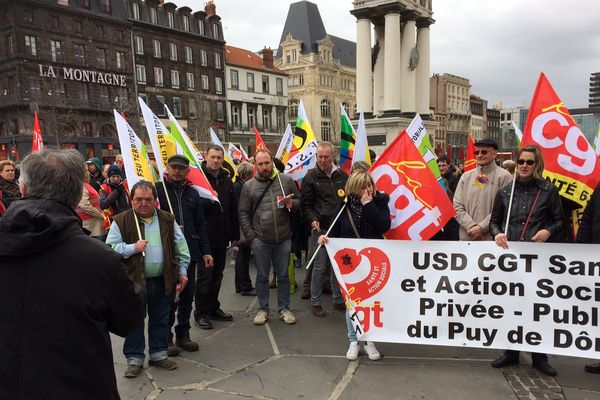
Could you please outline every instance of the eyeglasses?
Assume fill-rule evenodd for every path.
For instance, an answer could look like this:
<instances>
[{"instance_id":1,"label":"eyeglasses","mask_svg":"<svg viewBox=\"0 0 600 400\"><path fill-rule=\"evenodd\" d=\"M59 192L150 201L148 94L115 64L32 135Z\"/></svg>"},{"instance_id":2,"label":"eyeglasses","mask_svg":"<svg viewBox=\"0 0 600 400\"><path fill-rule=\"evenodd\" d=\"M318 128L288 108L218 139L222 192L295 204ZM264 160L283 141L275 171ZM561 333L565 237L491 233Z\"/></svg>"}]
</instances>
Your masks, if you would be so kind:
<instances>
[{"instance_id":1,"label":"eyeglasses","mask_svg":"<svg viewBox=\"0 0 600 400\"><path fill-rule=\"evenodd\" d=\"M517 162L518 166L519 165L527 164L529 166L533 166L535 164L535 160L527 159L529 160L519 159Z\"/></svg>"},{"instance_id":2,"label":"eyeglasses","mask_svg":"<svg viewBox=\"0 0 600 400\"><path fill-rule=\"evenodd\" d=\"M476 155L480 155L478 154L485 155L488 153L488 150L475 150L474 153Z\"/></svg>"}]
</instances>

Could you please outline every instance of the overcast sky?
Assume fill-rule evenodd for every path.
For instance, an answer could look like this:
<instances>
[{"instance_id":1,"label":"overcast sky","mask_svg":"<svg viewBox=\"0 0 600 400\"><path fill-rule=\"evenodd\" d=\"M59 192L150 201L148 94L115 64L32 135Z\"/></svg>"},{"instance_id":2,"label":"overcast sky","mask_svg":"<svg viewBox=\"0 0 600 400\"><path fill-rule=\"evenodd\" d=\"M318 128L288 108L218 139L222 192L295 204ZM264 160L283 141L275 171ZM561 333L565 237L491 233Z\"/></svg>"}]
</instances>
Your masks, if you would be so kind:
<instances>
[{"instance_id":1,"label":"overcast sky","mask_svg":"<svg viewBox=\"0 0 600 400\"><path fill-rule=\"evenodd\" d=\"M518 0L433 0L434 23L431 33L431 73L450 73L470 79L472 93L488 100L490 104L501 100L505 107L529 103L540 72L544 71L568 108L588 107L589 77L591 72L600 72L600 1ZM228 44L256 51L264 46L277 47L291 0L215 0L217 12L222 18L225 38ZM356 41L356 19L348 12L352 7L351 0L312 0L318 5L326 30L330 34ZM187 5L196 11L203 2L188 0L172 0L179 6Z\"/></svg>"}]
</instances>

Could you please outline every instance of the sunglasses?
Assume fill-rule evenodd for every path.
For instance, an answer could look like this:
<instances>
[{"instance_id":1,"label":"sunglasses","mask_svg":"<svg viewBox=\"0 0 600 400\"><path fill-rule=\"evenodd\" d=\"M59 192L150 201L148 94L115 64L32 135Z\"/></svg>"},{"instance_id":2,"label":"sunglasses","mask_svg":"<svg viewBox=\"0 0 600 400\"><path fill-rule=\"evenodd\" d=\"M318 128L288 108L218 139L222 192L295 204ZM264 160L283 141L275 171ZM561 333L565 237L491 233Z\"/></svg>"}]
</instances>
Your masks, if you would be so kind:
<instances>
[{"instance_id":1,"label":"sunglasses","mask_svg":"<svg viewBox=\"0 0 600 400\"><path fill-rule=\"evenodd\" d=\"M534 160L527 159L529 160L519 159L517 162L518 165L522 165L527 164L528 166L532 166L536 163L535 162Z\"/></svg>"},{"instance_id":2,"label":"sunglasses","mask_svg":"<svg viewBox=\"0 0 600 400\"><path fill-rule=\"evenodd\" d=\"M488 153L488 150L475 150L474 153L476 155L480 155L478 154L485 155Z\"/></svg>"}]
</instances>

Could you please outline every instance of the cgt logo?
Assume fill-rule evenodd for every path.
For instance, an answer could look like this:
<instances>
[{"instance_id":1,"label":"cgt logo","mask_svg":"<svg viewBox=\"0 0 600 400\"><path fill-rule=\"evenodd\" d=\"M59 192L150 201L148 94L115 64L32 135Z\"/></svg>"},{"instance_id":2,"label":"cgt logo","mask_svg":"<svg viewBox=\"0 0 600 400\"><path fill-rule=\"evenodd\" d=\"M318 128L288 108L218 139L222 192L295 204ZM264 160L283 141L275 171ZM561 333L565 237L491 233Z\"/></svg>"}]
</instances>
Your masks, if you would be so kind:
<instances>
[{"instance_id":1,"label":"cgt logo","mask_svg":"<svg viewBox=\"0 0 600 400\"><path fill-rule=\"evenodd\" d=\"M334 258L344 278L348 292L343 294L346 296L346 301L351 301L358 304L373 296L385 287L390 275L390 264L389 259L385 253L378 248L368 247L357 253L354 249L345 248L340 250L336 253ZM359 268L361 262L366 259L369 263L368 274L364 274L365 268ZM356 281L356 276L363 277L363 279Z\"/></svg>"}]
</instances>

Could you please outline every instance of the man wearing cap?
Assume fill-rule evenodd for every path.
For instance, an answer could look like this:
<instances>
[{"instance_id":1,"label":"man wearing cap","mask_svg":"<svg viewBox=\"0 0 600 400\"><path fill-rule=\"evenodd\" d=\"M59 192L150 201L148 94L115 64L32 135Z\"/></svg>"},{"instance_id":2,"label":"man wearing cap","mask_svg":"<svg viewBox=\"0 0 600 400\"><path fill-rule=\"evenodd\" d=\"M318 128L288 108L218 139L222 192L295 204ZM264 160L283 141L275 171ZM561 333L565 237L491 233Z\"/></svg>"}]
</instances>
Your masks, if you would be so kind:
<instances>
[{"instance_id":1,"label":"man wearing cap","mask_svg":"<svg viewBox=\"0 0 600 400\"><path fill-rule=\"evenodd\" d=\"M111 165L108 170L108 182L102 184L99 191L100 197L100 208L104 210L107 217L108 225L112 221L112 217L131 208L127 185L123 179L121 169L115 165Z\"/></svg>"},{"instance_id":2,"label":"man wearing cap","mask_svg":"<svg viewBox=\"0 0 600 400\"><path fill-rule=\"evenodd\" d=\"M93 157L86 161L86 164L90 173L90 185L97 191L99 191L104 180L101 172L102 168L101 162L99 158Z\"/></svg>"},{"instance_id":3,"label":"man wearing cap","mask_svg":"<svg viewBox=\"0 0 600 400\"><path fill-rule=\"evenodd\" d=\"M177 310L177 325L175 329L175 343L173 343L173 332L169 331L169 343L168 352L169 356L178 355L181 349L190 352L199 350L198 344L190 339L190 317L195 291L196 272L198 264L205 268L212 268L213 262L205 226L204 205L197 192L187 178L189 171L189 161L184 155L173 155L168 159L167 170L163 178L164 186L158 183L157 190L161 209L172 213L175 217L177 223L182 230L190 251L191 261L187 270L188 283L180 294L178 302L173 302L168 325L172 328L175 322L175 314ZM165 187L168 197L165 196Z\"/></svg>"},{"instance_id":4,"label":"man wearing cap","mask_svg":"<svg viewBox=\"0 0 600 400\"><path fill-rule=\"evenodd\" d=\"M493 240L489 232L489 224L493 203L498 190L510 182L512 177L507 171L496 165L495 161L497 154L498 146L496 141L492 139L483 139L475 142L476 169L465 172L462 176L457 186L453 201L456 212L455 218L460 225L459 236L460 240L470 241L479 240Z\"/></svg>"}]
</instances>

